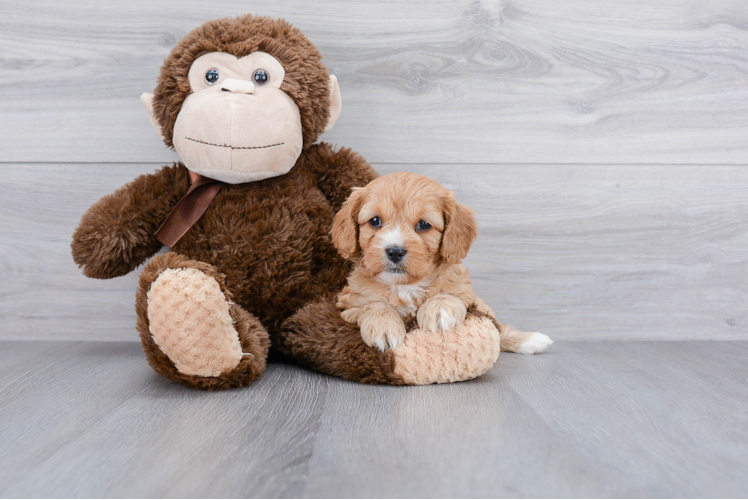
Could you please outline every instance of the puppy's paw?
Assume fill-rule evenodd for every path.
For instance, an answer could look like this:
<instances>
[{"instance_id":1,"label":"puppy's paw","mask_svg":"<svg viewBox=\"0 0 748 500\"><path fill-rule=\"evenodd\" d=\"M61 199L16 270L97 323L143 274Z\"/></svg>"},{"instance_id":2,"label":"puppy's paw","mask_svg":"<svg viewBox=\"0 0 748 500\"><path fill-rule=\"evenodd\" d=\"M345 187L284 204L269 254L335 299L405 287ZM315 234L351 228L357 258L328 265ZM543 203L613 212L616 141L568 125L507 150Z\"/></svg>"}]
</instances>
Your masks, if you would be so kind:
<instances>
[{"instance_id":1,"label":"puppy's paw","mask_svg":"<svg viewBox=\"0 0 748 500\"><path fill-rule=\"evenodd\" d=\"M544 351L554 343L552 339L546 335L538 332L532 332L524 342L519 347L516 352L524 354L536 354Z\"/></svg>"},{"instance_id":2,"label":"puppy's paw","mask_svg":"<svg viewBox=\"0 0 748 500\"><path fill-rule=\"evenodd\" d=\"M344 321L355 324L358 323L361 311L360 308L352 308L350 309L346 309L341 312L341 316Z\"/></svg>"},{"instance_id":3,"label":"puppy's paw","mask_svg":"<svg viewBox=\"0 0 748 500\"><path fill-rule=\"evenodd\" d=\"M398 345L405 339L406 331L403 321L395 309L384 304L373 304L368 306L360 317L360 329L362 338L367 345L378 348L382 351L388 348L394 348Z\"/></svg>"},{"instance_id":4,"label":"puppy's paw","mask_svg":"<svg viewBox=\"0 0 748 500\"><path fill-rule=\"evenodd\" d=\"M419 309L417 313L417 321L420 328L433 332L442 331L446 332L463 323L467 313L466 307L462 301L452 295L444 294L438 294L425 302Z\"/></svg>"},{"instance_id":5,"label":"puppy's paw","mask_svg":"<svg viewBox=\"0 0 748 500\"><path fill-rule=\"evenodd\" d=\"M475 303L477 312L487 315L491 318L496 319L496 316L494 312L491 307L486 304L482 299L478 298Z\"/></svg>"}]
</instances>

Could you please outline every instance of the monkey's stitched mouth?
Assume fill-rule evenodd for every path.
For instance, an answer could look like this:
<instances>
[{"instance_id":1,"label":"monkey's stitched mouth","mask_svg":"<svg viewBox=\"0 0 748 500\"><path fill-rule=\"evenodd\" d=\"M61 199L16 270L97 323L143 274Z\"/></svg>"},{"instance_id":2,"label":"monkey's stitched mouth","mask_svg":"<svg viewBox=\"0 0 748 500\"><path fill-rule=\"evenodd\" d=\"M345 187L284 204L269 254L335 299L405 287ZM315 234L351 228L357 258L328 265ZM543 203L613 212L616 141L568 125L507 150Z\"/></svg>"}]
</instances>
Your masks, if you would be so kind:
<instances>
[{"instance_id":1,"label":"monkey's stitched mouth","mask_svg":"<svg viewBox=\"0 0 748 500\"><path fill-rule=\"evenodd\" d=\"M185 136L185 139L195 142L211 146L229 148L233 150L245 150L262 149L274 147L279 146L284 144L283 142L269 145L262 146L244 147L238 147L226 144L220 145L222 144L216 144L191 138Z\"/></svg>"}]
</instances>

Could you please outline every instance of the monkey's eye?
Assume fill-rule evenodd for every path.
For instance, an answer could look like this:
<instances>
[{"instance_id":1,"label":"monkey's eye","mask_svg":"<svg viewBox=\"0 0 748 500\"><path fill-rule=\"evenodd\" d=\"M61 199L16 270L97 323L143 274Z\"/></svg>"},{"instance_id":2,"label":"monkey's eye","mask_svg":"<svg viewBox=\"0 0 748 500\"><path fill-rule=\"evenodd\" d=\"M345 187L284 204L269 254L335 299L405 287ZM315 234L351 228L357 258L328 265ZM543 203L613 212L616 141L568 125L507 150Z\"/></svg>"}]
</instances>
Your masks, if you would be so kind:
<instances>
[{"instance_id":1,"label":"monkey's eye","mask_svg":"<svg viewBox=\"0 0 748 500\"><path fill-rule=\"evenodd\" d=\"M425 231L431 228L432 226L428 223L424 221L420 220L416 226L417 231Z\"/></svg>"},{"instance_id":2,"label":"monkey's eye","mask_svg":"<svg viewBox=\"0 0 748 500\"><path fill-rule=\"evenodd\" d=\"M270 76L264 69L259 69L254 72L252 77L254 82L258 85L264 85L269 82Z\"/></svg>"},{"instance_id":3,"label":"monkey's eye","mask_svg":"<svg viewBox=\"0 0 748 500\"><path fill-rule=\"evenodd\" d=\"M380 218L378 217L373 217L373 218L369 220L369 223L372 227L379 228L382 226L382 222Z\"/></svg>"},{"instance_id":4,"label":"monkey's eye","mask_svg":"<svg viewBox=\"0 0 748 500\"><path fill-rule=\"evenodd\" d=\"M213 68L206 72L205 79L205 80L208 85L212 85L216 83L220 77L220 74L218 70L219 69Z\"/></svg>"}]
</instances>

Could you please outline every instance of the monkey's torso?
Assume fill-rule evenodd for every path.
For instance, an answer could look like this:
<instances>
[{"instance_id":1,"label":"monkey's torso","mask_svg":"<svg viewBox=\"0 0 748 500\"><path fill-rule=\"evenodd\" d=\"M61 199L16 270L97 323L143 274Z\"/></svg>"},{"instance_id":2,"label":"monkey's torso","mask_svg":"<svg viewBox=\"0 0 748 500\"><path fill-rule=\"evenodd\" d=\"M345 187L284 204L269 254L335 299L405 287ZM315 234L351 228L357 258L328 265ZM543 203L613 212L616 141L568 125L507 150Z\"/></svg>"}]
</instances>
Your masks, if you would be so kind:
<instances>
[{"instance_id":1,"label":"monkey's torso","mask_svg":"<svg viewBox=\"0 0 748 500\"><path fill-rule=\"evenodd\" d=\"M225 184L204 214L172 249L176 253L210 264L226 275L226 284L234 296L234 301L257 317L272 335L282 321L310 301L342 289L350 268L349 263L339 256L332 243L329 233L335 210L318 186L319 180L308 163L308 151L304 151L291 171L284 175L260 181L235 185Z\"/></svg>"}]
</instances>

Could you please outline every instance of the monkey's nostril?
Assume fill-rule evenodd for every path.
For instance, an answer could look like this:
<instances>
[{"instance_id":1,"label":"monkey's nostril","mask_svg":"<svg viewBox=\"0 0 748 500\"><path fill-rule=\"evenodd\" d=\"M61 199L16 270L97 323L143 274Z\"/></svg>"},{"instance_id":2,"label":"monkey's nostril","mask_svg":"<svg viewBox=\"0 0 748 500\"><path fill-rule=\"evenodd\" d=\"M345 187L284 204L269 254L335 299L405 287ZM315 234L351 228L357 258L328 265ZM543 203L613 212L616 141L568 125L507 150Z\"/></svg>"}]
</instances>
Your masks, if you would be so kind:
<instances>
[{"instance_id":1,"label":"monkey's nostril","mask_svg":"<svg viewBox=\"0 0 748 500\"><path fill-rule=\"evenodd\" d=\"M405 248L401 247L388 247L385 251L387 255L388 259L394 263L398 263L402 260L406 253Z\"/></svg>"}]
</instances>

